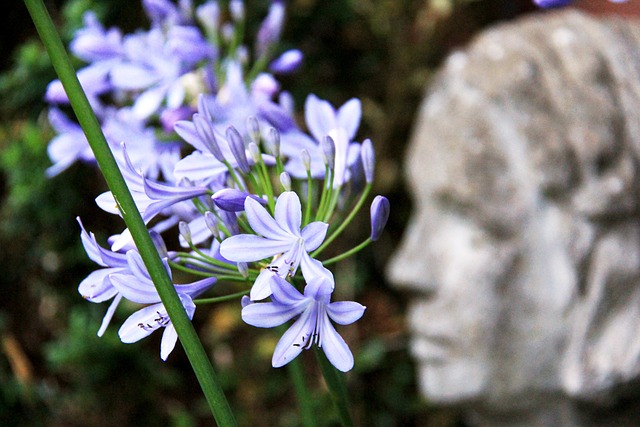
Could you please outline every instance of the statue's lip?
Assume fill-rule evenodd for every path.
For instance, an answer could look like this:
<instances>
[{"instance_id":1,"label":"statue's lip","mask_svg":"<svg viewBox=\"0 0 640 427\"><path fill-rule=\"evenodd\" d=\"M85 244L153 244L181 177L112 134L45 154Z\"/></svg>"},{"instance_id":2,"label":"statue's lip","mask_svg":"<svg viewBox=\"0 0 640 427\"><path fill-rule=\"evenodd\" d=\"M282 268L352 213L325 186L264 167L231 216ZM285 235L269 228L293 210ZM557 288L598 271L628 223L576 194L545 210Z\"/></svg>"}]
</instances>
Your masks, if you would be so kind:
<instances>
[{"instance_id":1,"label":"statue's lip","mask_svg":"<svg viewBox=\"0 0 640 427\"><path fill-rule=\"evenodd\" d=\"M432 363L442 362L450 356L453 340L449 337L445 335L421 334L413 337L411 344L411 352L414 357L424 362L428 362Z\"/></svg>"}]
</instances>

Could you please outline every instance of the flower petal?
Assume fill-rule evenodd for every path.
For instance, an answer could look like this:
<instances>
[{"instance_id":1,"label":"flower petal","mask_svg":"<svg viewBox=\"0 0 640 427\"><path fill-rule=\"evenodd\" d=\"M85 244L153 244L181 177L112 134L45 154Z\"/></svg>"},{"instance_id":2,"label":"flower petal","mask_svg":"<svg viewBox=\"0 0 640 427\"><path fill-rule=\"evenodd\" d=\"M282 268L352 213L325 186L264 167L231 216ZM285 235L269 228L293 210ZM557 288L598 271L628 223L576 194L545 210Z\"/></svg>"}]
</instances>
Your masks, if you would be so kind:
<instances>
[{"instance_id":1,"label":"flower petal","mask_svg":"<svg viewBox=\"0 0 640 427\"><path fill-rule=\"evenodd\" d=\"M221 243L220 252L223 257L229 260L239 262L249 262L261 260L286 251L291 248L291 243L281 241L266 239L258 236L245 234L233 236L226 239Z\"/></svg>"},{"instance_id":2,"label":"flower petal","mask_svg":"<svg viewBox=\"0 0 640 427\"><path fill-rule=\"evenodd\" d=\"M166 326L162 336L161 343L161 347L160 356L163 361L166 361L169 355L175 347L177 340L178 336L174 326L171 324Z\"/></svg>"},{"instance_id":3,"label":"flower petal","mask_svg":"<svg viewBox=\"0 0 640 427\"><path fill-rule=\"evenodd\" d=\"M316 221L309 224L301 231L301 235L305 242L305 248L307 252L317 249L324 240L325 239L328 227L328 224L320 221Z\"/></svg>"},{"instance_id":4,"label":"flower petal","mask_svg":"<svg viewBox=\"0 0 640 427\"><path fill-rule=\"evenodd\" d=\"M304 279L308 283L317 278L321 276L324 277L331 282L333 290L335 282L332 272L322 265L323 264L319 261L310 257L306 252L302 254L300 265Z\"/></svg>"},{"instance_id":5,"label":"flower petal","mask_svg":"<svg viewBox=\"0 0 640 427\"><path fill-rule=\"evenodd\" d=\"M329 102L320 99L312 94L307 97L305 104L305 119L308 127L311 133L317 141L321 141L329 132L332 129L336 127L336 122L335 111Z\"/></svg>"},{"instance_id":6,"label":"flower petal","mask_svg":"<svg viewBox=\"0 0 640 427\"><path fill-rule=\"evenodd\" d=\"M119 268L106 268L94 271L87 276L80 284L78 288L78 291L84 299L94 303L98 303L103 302L112 298L117 294L117 291L109 280L109 275L114 273L123 272L126 270Z\"/></svg>"},{"instance_id":7,"label":"flower petal","mask_svg":"<svg viewBox=\"0 0 640 427\"><path fill-rule=\"evenodd\" d=\"M350 141L354 138L360 124L361 116L361 104L360 100L356 98L352 98L343 105L340 108L337 113L337 125L345 130Z\"/></svg>"},{"instance_id":8,"label":"flower petal","mask_svg":"<svg viewBox=\"0 0 640 427\"><path fill-rule=\"evenodd\" d=\"M329 361L339 370L343 372L346 372L352 369L354 365L354 358L348 346L342 337L337 332L329 320L328 315L324 314L322 316L320 329L321 343L322 348Z\"/></svg>"},{"instance_id":9,"label":"flower petal","mask_svg":"<svg viewBox=\"0 0 640 427\"><path fill-rule=\"evenodd\" d=\"M285 231L260 203L250 197L245 200L245 211L249 224L256 233L268 239L282 241L290 241L293 236Z\"/></svg>"},{"instance_id":10,"label":"flower petal","mask_svg":"<svg viewBox=\"0 0 640 427\"><path fill-rule=\"evenodd\" d=\"M300 229L302 217L301 204L298 195L292 191L286 191L279 196L276 203L275 212L275 219L276 223L290 234L294 236L300 236Z\"/></svg>"},{"instance_id":11,"label":"flower petal","mask_svg":"<svg viewBox=\"0 0 640 427\"><path fill-rule=\"evenodd\" d=\"M100 327L97 333L97 337L102 337L108 326L109 325L115 311L121 300L123 298L121 294L117 294L113 300L104 316Z\"/></svg>"},{"instance_id":12,"label":"flower petal","mask_svg":"<svg viewBox=\"0 0 640 427\"><path fill-rule=\"evenodd\" d=\"M326 308L328 316L336 323L343 325L348 325L360 319L363 315L366 307L354 301L341 301L328 304Z\"/></svg>"},{"instance_id":13,"label":"flower petal","mask_svg":"<svg viewBox=\"0 0 640 427\"><path fill-rule=\"evenodd\" d=\"M122 325L118 333L122 342L125 343L132 343L148 336L155 330L163 325L155 319L160 319L159 314L161 310L164 310L162 303L158 303L143 308L133 313Z\"/></svg>"},{"instance_id":14,"label":"flower petal","mask_svg":"<svg viewBox=\"0 0 640 427\"><path fill-rule=\"evenodd\" d=\"M111 274L109 279L117 291L121 293L126 298L131 301L142 304L156 303L160 301L160 297L151 282L141 281L131 274Z\"/></svg>"},{"instance_id":15,"label":"flower petal","mask_svg":"<svg viewBox=\"0 0 640 427\"><path fill-rule=\"evenodd\" d=\"M301 353L307 344L307 341L313 333L314 325L315 324L314 310L307 309L302 314L286 332L281 338L277 344L272 359L272 367L281 367L288 363Z\"/></svg>"},{"instance_id":16,"label":"flower petal","mask_svg":"<svg viewBox=\"0 0 640 427\"><path fill-rule=\"evenodd\" d=\"M264 328L269 328L281 325L302 312L305 307L298 307L269 302L264 303L256 303L248 305L242 309L242 318L244 322L253 326Z\"/></svg>"},{"instance_id":17,"label":"flower petal","mask_svg":"<svg viewBox=\"0 0 640 427\"><path fill-rule=\"evenodd\" d=\"M270 270L264 269L258 276L251 289L250 294L250 299L253 301L257 301L265 299L272 295L271 283L274 279L275 274Z\"/></svg>"}]
</instances>

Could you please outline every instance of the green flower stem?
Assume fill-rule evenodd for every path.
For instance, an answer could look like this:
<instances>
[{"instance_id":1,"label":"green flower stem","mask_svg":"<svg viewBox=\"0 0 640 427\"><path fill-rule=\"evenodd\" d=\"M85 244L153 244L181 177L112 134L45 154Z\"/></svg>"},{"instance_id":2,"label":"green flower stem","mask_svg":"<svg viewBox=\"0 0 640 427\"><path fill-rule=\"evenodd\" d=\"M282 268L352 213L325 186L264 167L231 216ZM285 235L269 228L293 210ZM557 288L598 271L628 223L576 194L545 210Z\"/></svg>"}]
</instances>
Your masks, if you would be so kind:
<instances>
[{"instance_id":1,"label":"green flower stem","mask_svg":"<svg viewBox=\"0 0 640 427\"><path fill-rule=\"evenodd\" d=\"M301 358L296 358L287 364L288 375L293 385L297 400L302 423L303 427L313 427L317 425L318 418L314 413L313 399L310 393L305 380L306 376L303 367ZM287 331L287 327L284 324L276 328L276 329L281 336Z\"/></svg>"},{"instance_id":2,"label":"green flower stem","mask_svg":"<svg viewBox=\"0 0 640 427\"><path fill-rule=\"evenodd\" d=\"M207 304L223 302L236 299L243 298L241 297L250 294L250 289L243 291L231 294L218 297L205 298L193 300L195 304Z\"/></svg>"},{"instance_id":3,"label":"green flower stem","mask_svg":"<svg viewBox=\"0 0 640 427\"><path fill-rule=\"evenodd\" d=\"M343 426L346 427L351 427L354 425L349 411L349 405L348 396L343 376L329 361L322 350L314 346L315 353L325 380L329 389L332 400L338 412L339 417Z\"/></svg>"},{"instance_id":4,"label":"green flower stem","mask_svg":"<svg viewBox=\"0 0 640 427\"><path fill-rule=\"evenodd\" d=\"M358 245L351 249L339 255L324 261L321 263L326 266L340 261L349 257L360 251L367 246L373 241L369 238L364 241Z\"/></svg>"},{"instance_id":5,"label":"green flower stem","mask_svg":"<svg viewBox=\"0 0 640 427\"><path fill-rule=\"evenodd\" d=\"M305 382L305 375L301 360L297 358L290 362L287 366L289 376L293 384L297 399L301 417L302 425L305 427L313 427L317 425L316 421L317 417L314 414L313 401Z\"/></svg>"},{"instance_id":6,"label":"green flower stem","mask_svg":"<svg viewBox=\"0 0 640 427\"><path fill-rule=\"evenodd\" d=\"M73 67L42 0L24 0L42 41L48 52L52 63L68 95L72 107L84 131L106 181L116 200L124 220L132 235L138 249L178 335L203 390L215 419L219 426L235 426L236 422L205 351L181 303L150 236L105 139L98 122L80 85Z\"/></svg>"},{"instance_id":7,"label":"green flower stem","mask_svg":"<svg viewBox=\"0 0 640 427\"><path fill-rule=\"evenodd\" d=\"M350 223L361 208L363 204L371 190L372 186L371 184L367 184L359 199L357 203L347 217L331 235L324 241L322 245L311 254L312 258L316 258L318 254L322 252L334 239L339 236Z\"/></svg>"}]
</instances>

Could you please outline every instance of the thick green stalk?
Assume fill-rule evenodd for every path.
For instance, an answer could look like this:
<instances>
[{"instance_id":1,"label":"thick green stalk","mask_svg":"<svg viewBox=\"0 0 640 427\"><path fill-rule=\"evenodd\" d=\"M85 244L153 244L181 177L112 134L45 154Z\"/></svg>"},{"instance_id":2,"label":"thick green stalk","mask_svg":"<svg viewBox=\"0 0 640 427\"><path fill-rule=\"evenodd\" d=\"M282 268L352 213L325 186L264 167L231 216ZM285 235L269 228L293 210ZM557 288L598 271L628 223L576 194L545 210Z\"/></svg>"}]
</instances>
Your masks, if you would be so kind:
<instances>
[{"instance_id":1,"label":"thick green stalk","mask_svg":"<svg viewBox=\"0 0 640 427\"><path fill-rule=\"evenodd\" d=\"M209 359L181 303L150 236L105 139L98 122L82 89L66 52L42 0L24 0L42 41L49 54L52 63L68 95L72 107L87 138L106 181L116 200L123 218L132 235L138 249L179 337L218 424L222 426L236 426L235 420L222 390L218 383Z\"/></svg>"},{"instance_id":2,"label":"thick green stalk","mask_svg":"<svg viewBox=\"0 0 640 427\"><path fill-rule=\"evenodd\" d=\"M316 357L320 365L323 376L329 389L332 400L337 410L341 423L343 427L351 427L354 425L349 411L349 404L348 395L342 374L331 364L321 349L314 347Z\"/></svg>"}]
</instances>

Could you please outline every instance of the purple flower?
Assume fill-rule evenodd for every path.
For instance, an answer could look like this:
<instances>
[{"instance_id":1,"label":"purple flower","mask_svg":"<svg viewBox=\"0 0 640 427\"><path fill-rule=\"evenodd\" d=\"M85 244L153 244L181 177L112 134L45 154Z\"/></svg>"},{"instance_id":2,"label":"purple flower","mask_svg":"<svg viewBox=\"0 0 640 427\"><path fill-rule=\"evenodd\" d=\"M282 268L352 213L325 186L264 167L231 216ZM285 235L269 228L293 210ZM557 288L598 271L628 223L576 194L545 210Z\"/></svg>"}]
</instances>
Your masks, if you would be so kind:
<instances>
[{"instance_id":1,"label":"purple flower","mask_svg":"<svg viewBox=\"0 0 640 427\"><path fill-rule=\"evenodd\" d=\"M48 177L54 176L65 170L77 160L94 163L95 159L84 133L78 124L70 120L58 109L52 108L49 112L48 117L50 124L58 134L50 142L47 148L47 152L50 159L54 164L45 171Z\"/></svg>"},{"instance_id":2,"label":"purple flower","mask_svg":"<svg viewBox=\"0 0 640 427\"><path fill-rule=\"evenodd\" d=\"M224 240L221 245L220 252L227 259L238 262L253 262L276 256L266 268L259 275L251 290L250 296L252 300L258 300L266 298L272 293L269 284L272 275L278 275L283 278L294 275L300 265L304 276L308 280L318 275L332 276L330 272L318 261L311 258L308 253L319 247L326 235L328 224L318 221L309 224L301 230L301 205L298 195L294 192L284 192L277 199L274 217L258 202L248 196L245 201L245 211L249 224L258 235L242 234L230 237Z\"/></svg>"},{"instance_id":3,"label":"purple flower","mask_svg":"<svg viewBox=\"0 0 640 427\"><path fill-rule=\"evenodd\" d=\"M110 275L109 278L117 290L128 300L142 304L153 304L135 312L124 322L119 331L119 335L123 343L133 343L149 335L154 331L161 328L165 328L161 343L161 358L165 361L177 342L177 334L162 303L154 285L138 252L131 250L126 253L130 274L125 275L116 273ZM191 299L215 285L216 278L212 277L188 284L182 285L174 285L188 317L192 320L195 310L195 305ZM170 273L168 266L165 261L166 270Z\"/></svg>"},{"instance_id":4,"label":"purple flower","mask_svg":"<svg viewBox=\"0 0 640 427\"><path fill-rule=\"evenodd\" d=\"M339 371L346 372L351 370L354 364L353 356L348 346L332 325L331 320L342 325L350 324L361 318L366 308L360 304L352 301L330 302L333 284L327 276L320 276L309 281L304 290L304 295L289 283L278 276L273 276L271 287L272 291L272 302L246 304L242 310L242 317L245 322L256 327L268 328L278 326L298 315L300 316L281 338L275 348L272 360L273 367L280 367L290 362L304 350L315 344L324 351L328 359Z\"/></svg>"},{"instance_id":5,"label":"purple flower","mask_svg":"<svg viewBox=\"0 0 640 427\"><path fill-rule=\"evenodd\" d=\"M306 149L311 157L311 172L313 177L322 177L324 172L323 152L319 144L329 135L334 141L335 151L334 187L339 187L350 178L349 166L358 160L360 145L352 142L360 123L361 115L361 104L359 100L354 98L346 102L343 106L336 110L329 102L320 99L314 95L309 95L305 104L305 118L309 129L315 141L294 132L281 135L282 143L281 151L288 157L287 170L291 175L297 178L306 178L306 170L298 157L301 149Z\"/></svg>"},{"instance_id":6,"label":"purple flower","mask_svg":"<svg viewBox=\"0 0 640 427\"><path fill-rule=\"evenodd\" d=\"M371 219L371 240L375 241L379 239L388 220L390 212L390 203L386 197L378 195L374 199L371 205L370 211Z\"/></svg>"}]
</instances>

